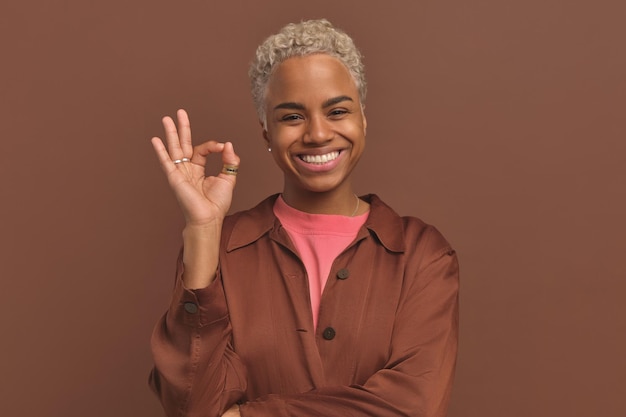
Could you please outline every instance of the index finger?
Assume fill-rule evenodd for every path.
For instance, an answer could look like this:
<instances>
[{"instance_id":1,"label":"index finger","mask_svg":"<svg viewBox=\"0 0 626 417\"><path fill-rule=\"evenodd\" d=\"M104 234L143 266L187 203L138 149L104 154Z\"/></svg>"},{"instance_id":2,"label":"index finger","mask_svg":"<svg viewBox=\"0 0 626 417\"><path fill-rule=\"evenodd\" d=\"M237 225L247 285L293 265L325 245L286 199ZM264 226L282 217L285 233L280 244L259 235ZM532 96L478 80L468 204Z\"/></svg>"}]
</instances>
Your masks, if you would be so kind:
<instances>
[{"instance_id":1,"label":"index finger","mask_svg":"<svg viewBox=\"0 0 626 417\"><path fill-rule=\"evenodd\" d=\"M212 153L219 153L223 151L224 147L224 143L213 141L208 141L203 143L196 146L193 150L193 154L191 158L191 163L205 167L207 163L207 157Z\"/></svg>"}]
</instances>

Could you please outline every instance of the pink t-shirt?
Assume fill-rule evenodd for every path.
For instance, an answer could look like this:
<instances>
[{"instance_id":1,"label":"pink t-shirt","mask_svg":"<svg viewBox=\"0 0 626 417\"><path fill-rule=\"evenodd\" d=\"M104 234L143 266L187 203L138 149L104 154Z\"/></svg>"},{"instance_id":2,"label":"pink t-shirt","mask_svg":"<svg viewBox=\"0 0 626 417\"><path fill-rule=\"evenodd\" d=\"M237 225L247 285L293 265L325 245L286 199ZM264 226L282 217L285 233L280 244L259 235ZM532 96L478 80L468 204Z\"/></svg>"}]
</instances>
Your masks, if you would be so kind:
<instances>
[{"instance_id":1,"label":"pink t-shirt","mask_svg":"<svg viewBox=\"0 0 626 417\"><path fill-rule=\"evenodd\" d=\"M354 217L339 215L317 214L306 213L293 208L286 204L280 195L276 200L273 209L275 214L288 233L298 252L307 272L314 328L317 328L319 309L322 293L335 258L354 240L359 230L368 217L368 212Z\"/></svg>"}]
</instances>

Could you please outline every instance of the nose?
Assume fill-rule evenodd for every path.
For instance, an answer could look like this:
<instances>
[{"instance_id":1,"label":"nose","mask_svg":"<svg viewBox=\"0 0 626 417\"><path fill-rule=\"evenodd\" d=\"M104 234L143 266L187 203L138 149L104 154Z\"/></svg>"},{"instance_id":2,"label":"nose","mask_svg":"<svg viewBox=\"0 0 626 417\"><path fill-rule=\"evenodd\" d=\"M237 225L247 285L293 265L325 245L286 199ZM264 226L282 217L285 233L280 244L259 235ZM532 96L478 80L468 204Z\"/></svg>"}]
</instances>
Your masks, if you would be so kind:
<instances>
[{"instance_id":1,"label":"nose","mask_svg":"<svg viewBox=\"0 0 626 417\"><path fill-rule=\"evenodd\" d=\"M333 139L333 132L329 121L325 117L316 115L309 118L307 122L306 129L303 139L304 143L311 144L311 145L322 144Z\"/></svg>"}]
</instances>

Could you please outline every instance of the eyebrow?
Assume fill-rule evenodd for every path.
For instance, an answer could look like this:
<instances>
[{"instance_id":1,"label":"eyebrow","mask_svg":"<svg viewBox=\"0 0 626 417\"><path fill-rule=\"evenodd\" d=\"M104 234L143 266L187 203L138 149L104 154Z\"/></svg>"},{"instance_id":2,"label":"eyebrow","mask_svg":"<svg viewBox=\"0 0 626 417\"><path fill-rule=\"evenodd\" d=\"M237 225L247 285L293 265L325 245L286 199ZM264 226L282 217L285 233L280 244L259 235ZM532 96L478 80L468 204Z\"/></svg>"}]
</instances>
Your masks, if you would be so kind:
<instances>
[{"instance_id":1,"label":"eyebrow","mask_svg":"<svg viewBox=\"0 0 626 417\"><path fill-rule=\"evenodd\" d=\"M345 95L341 95L327 100L323 103L322 107L325 108L339 103L345 101L351 101L352 103L353 99L350 97Z\"/></svg>"},{"instance_id":2,"label":"eyebrow","mask_svg":"<svg viewBox=\"0 0 626 417\"><path fill-rule=\"evenodd\" d=\"M345 101L349 101L353 102L354 101L351 97L344 95L334 97L327 100L322 104L322 109L339 103ZM285 102L281 103L274 107L274 110L283 109L305 110L305 106L303 104L296 102Z\"/></svg>"},{"instance_id":3,"label":"eyebrow","mask_svg":"<svg viewBox=\"0 0 626 417\"><path fill-rule=\"evenodd\" d=\"M283 109L287 109L304 110L305 108L303 104L295 102L283 102L285 103L281 103L274 107L274 110Z\"/></svg>"}]
</instances>

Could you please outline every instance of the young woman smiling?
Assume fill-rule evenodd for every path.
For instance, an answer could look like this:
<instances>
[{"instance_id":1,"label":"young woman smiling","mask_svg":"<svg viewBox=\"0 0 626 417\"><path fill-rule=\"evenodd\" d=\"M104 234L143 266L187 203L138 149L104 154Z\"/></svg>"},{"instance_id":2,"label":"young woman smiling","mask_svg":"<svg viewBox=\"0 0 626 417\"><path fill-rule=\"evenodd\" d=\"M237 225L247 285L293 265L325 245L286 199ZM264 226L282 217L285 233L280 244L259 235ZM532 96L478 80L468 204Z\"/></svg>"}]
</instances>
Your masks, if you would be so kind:
<instances>
[{"instance_id":1,"label":"young woman smiling","mask_svg":"<svg viewBox=\"0 0 626 417\"><path fill-rule=\"evenodd\" d=\"M260 45L250 71L253 95L266 144L284 177L282 194L269 197L254 208L227 216L240 160L231 143L206 142L193 148L189 120L183 109L177 112L177 124L169 117L164 118L165 144L158 138L151 140L163 169L185 215L184 246L178 263L176 283L170 308L155 329L152 342L155 365L150 382L169 416L311 417L316 416L403 416L440 417L446 414L456 358L458 326L458 267L455 252L435 228L413 217L400 217L374 194L356 197L350 179L364 149L367 124L363 109L366 87L361 57L351 38L324 19L288 25ZM207 155L220 152L224 168L218 176L204 176Z\"/></svg>"}]
</instances>

